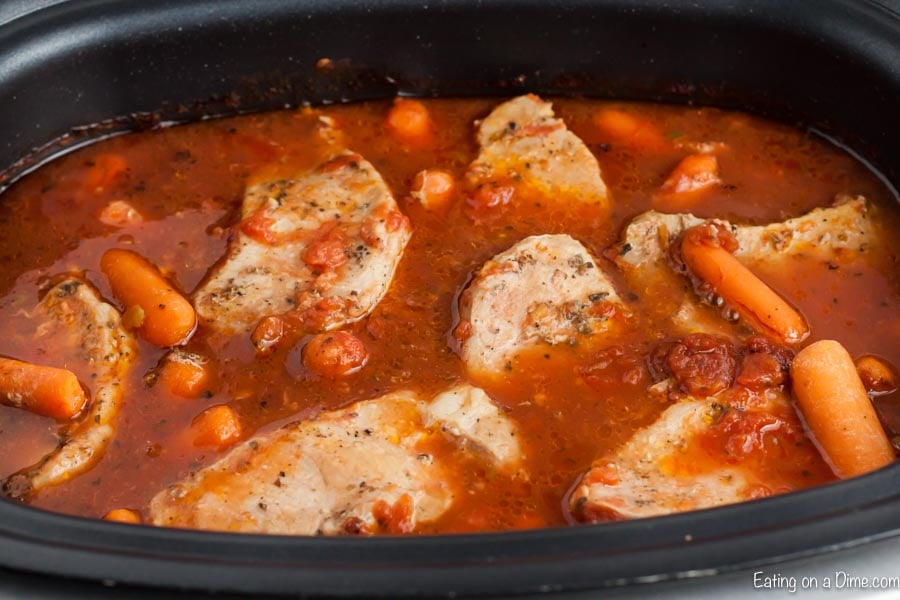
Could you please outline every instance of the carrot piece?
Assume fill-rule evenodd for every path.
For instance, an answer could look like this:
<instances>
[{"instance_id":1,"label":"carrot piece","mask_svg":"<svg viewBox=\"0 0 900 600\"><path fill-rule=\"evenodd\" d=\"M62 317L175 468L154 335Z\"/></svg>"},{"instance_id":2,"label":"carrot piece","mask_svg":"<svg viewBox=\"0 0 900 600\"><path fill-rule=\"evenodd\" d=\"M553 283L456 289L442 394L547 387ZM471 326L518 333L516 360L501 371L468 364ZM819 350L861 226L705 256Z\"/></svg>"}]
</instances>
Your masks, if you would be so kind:
<instances>
[{"instance_id":1,"label":"carrot piece","mask_svg":"<svg viewBox=\"0 0 900 600\"><path fill-rule=\"evenodd\" d=\"M112 249L105 252L100 261L101 271L107 276L114 295L124 306L126 311L136 304L142 308L144 315L143 322L138 330L147 341L161 347L169 347L185 343L196 328L196 315L192 306L162 275L156 267L140 255L129 250Z\"/></svg>"},{"instance_id":2,"label":"carrot piece","mask_svg":"<svg viewBox=\"0 0 900 600\"><path fill-rule=\"evenodd\" d=\"M593 124L606 135L623 144L636 147L659 148L665 144L665 138L657 128L651 123L640 119L622 110L611 108L603 108L593 115Z\"/></svg>"},{"instance_id":3,"label":"carrot piece","mask_svg":"<svg viewBox=\"0 0 900 600\"><path fill-rule=\"evenodd\" d=\"M708 284L728 303L736 308L741 315L777 336L787 343L801 342L810 332L803 317L781 297L734 257L730 252L721 246L714 225L706 223L694 227L685 234L681 247L684 262L693 274Z\"/></svg>"},{"instance_id":4,"label":"carrot piece","mask_svg":"<svg viewBox=\"0 0 900 600\"><path fill-rule=\"evenodd\" d=\"M196 398L208 391L212 377L206 361L203 357L190 353L176 351L170 354L166 359L159 372L157 383L174 395L184 398Z\"/></svg>"},{"instance_id":5,"label":"carrot piece","mask_svg":"<svg viewBox=\"0 0 900 600\"><path fill-rule=\"evenodd\" d=\"M93 163L87 170L82 181L83 189L87 192L94 193L101 192L115 180L120 175L126 171L128 167L127 162L121 155L107 153L101 154L94 158Z\"/></svg>"},{"instance_id":6,"label":"carrot piece","mask_svg":"<svg viewBox=\"0 0 900 600\"><path fill-rule=\"evenodd\" d=\"M794 359L791 368L794 393L801 413L815 442L837 476L841 478L848 478L878 469L894 461L896 456L880 423L850 355L840 343L832 340L823 340L814 343L800 351Z\"/></svg>"},{"instance_id":7,"label":"carrot piece","mask_svg":"<svg viewBox=\"0 0 900 600\"><path fill-rule=\"evenodd\" d=\"M226 405L216 405L205 410L192 421L191 428L194 436L193 441L194 446L203 446L214 447L221 450L239 440L242 434L242 430L239 419L233 409Z\"/></svg>"},{"instance_id":8,"label":"carrot piece","mask_svg":"<svg viewBox=\"0 0 900 600\"><path fill-rule=\"evenodd\" d=\"M365 365L368 359L368 353L362 341L351 333L343 331L339 331L331 333L325 333L314 336L303 349L302 360L304 366L314 372L325 377L335 378L357 372Z\"/></svg>"},{"instance_id":9,"label":"carrot piece","mask_svg":"<svg viewBox=\"0 0 900 600\"><path fill-rule=\"evenodd\" d=\"M405 144L418 147L429 145L434 139L434 126L429 111L421 101L397 98L387 115L386 128L389 133Z\"/></svg>"},{"instance_id":10,"label":"carrot piece","mask_svg":"<svg viewBox=\"0 0 900 600\"><path fill-rule=\"evenodd\" d=\"M138 225L143 223L143 216L130 203L120 200L114 200L102 209L98 216L99 220L106 225L117 227L122 227L130 225Z\"/></svg>"},{"instance_id":11,"label":"carrot piece","mask_svg":"<svg viewBox=\"0 0 900 600\"><path fill-rule=\"evenodd\" d=\"M897 376L891 366L884 361L874 356L865 356L858 359L855 364L861 379L867 391L876 394L884 394L894 392L897 388Z\"/></svg>"},{"instance_id":12,"label":"carrot piece","mask_svg":"<svg viewBox=\"0 0 900 600\"><path fill-rule=\"evenodd\" d=\"M721 183L718 172L718 162L715 156L707 154L694 154L683 158L661 186L659 192L654 197L654 207L675 211L687 210L707 189Z\"/></svg>"},{"instance_id":13,"label":"carrot piece","mask_svg":"<svg viewBox=\"0 0 900 600\"><path fill-rule=\"evenodd\" d=\"M292 329L290 320L278 315L270 315L263 318L259 321L251 334L251 341L259 354L265 354L272 350L290 333Z\"/></svg>"},{"instance_id":14,"label":"carrot piece","mask_svg":"<svg viewBox=\"0 0 900 600\"><path fill-rule=\"evenodd\" d=\"M103 518L105 520L133 524L141 524L142 521L140 515L133 510L122 508L110 510Z\"/></svg>"},{"instance_id":15,"label":"carrot piece","mask_svg":"<svg viewBox=\"0 0 900 600\"><path fill-rule=\"evenodd\" d=\"M599 110L594 116L594 123L602 130L612 136L617 137L627 137L632 135L639 129L640 125L638 121L634 116L619 110L608 108L604 108Z\"/></svg>"},{"instance_id":16,"label":"carrot piece","mask_svg":"<svg viewBox=\"0 0 900 600\"><path fill-rule=\"evenodd\" d=\"M456 187L454 179L450 174L444 171L433 169L429 169L418 172L413 181L411 192L411 196L420 202L426 210L435 210L444 207L452 198Z\"/></svg>"},{"instance_id":17,"label":"carrot piece","mask_svg":"<svg viewBox=\"0 0 900 600\"><path fill-rule=\"evenodd\" d=\"M27 410L31 412L61 420L69 420L79 414L87 403L87 397L74 373L68 370L34 364L0 357L0 403Z\"/></svg>"}]
</instances>

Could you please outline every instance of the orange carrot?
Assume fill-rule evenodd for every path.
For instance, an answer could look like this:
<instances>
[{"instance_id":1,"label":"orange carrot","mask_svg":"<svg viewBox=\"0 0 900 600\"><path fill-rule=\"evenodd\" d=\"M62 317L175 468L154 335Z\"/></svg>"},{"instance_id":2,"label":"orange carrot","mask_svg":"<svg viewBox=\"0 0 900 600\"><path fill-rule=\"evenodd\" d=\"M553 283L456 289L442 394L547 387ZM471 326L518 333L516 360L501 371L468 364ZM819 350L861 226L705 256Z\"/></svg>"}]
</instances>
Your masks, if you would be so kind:
<instances>
[{"instance_id":1,"label":"orange carrot","mask_svg":"<svg viewBox=\"0 0 900 600\"><path fill-rule=\"evenodd\" d=\"M216 405L205 410L192 421L191 427L194 437L193 442L195 446L204 446L213 447L221 450L239 440L242 434L242 429L236 413L228 405Z\"/></svg>"},{"instance_id":2,"label":"orange carrot","mask_svg":"<svg viewBox=\"0 0 900 600\"><path fill-rule=\"evenodd\" d=\"M791 368L794 392L799 408L818 447L838 477L848 478L878 469L894 461L895 454L877 416L850 355L840 343L830 340L823 340L814 343L800 351L794 359Z\"/></svg>"},{"instance_id":3,"label":"orange carrot","mask_svg":"<svg viewBox=\"0 0 900 600\"><path fill-rule=\"evenodd\" d=\"M68 420L79 414L87 402L87 397L74 373L68 370L33 364L6 358L0 358L0 403L27 410L31 412L61 420Z\"/></svg>"},{"instance_id":4,"label":"orange carrot","mask_svg":"<svg viewBox=\"0 0 900 600\"><path fill-rule=\"evenodd\" d=\"M803 317L792 307L716 241L715 234L710 235L710 224L702 224L686 232L681 248L684 262L693 274L708 284L728 303L736 308L741 315L774 334L787 343L796 343L803 340L810 332Z\"/></svg>"},{"instance_id":5,"label":"orange carrot","mask_svg":"<svg viewBox=\"0 0 900 600\"><path fill-rule=\"evenodd\" d=\"M665 144L665 138L652 123L640 119L622 110L611 108L602 108L593 117L594 125L604 134L617 142L631 146L649 148L659 148Z\"/></svg>"},{"instance_id":6,"label":"orange carrot","mask_svg":"<svg viewBox=\"0 0 900 600\"><path fill-rule=\"evenodd\" d=\"M127 170L128 166L127 162L121 155L108 153L101 154L94 158L93 163L87 170L82 181L82 185L85 192L94 193L101 192L119 176Z\"/></svg>"},{"instance_id":7,"label":"orange carrot","mask_svg":"<svg viewBox=\"0 0 900 600\"><path fill-rule=\"evenodd\" d=\"M659 192L654 197L654 207L672 211L681 211L686 210L709 188L720 183L718 172L718 162L715 156L707 154L694 154L683 158L661 186Z\"/></svg>"},{"instance_id":8,"label":"orange carrot","mask_svg":"<svg viewBox=\"0 0 900 600\"><path fill-rule=\"evenodd\" d=\"M428 210L434 210L442 208L452 199L455 189L455 182L452 175L444 171L433 169L420 171L414 178L411 191L411 196L416 199Z\"/></svg>"},{"instance_id":9,"label":"orange carrot","mask_svg":"<svg viewBox=\"0 0 900 600\"><path fill-rule=\"evenodd\" d=\"M194 354L176 351L171 353L165 360L159 372L157 383L174 395L184 398L196 398L208 391L211 378L211 373L204 358Z\"/></svg>"},{"instance_id":10,"label":"orange carrot","mask_svg":"<svg viewBox=\"0 0 900 600\"><path fill-rule=\"evenodd\" d=\"M139 514L133 510L122 508L114 509L105 514L103 518L105 520L133 524L141 524L141 518Z\"/></svg>"},{"instance_id":11,"label":"orange carrot","mask_svg":"<svg viewBox=\"0 0 900 600\"><path fill-rule=\"evenodd\" d=\"M430 145L434 138L434 126L428 110L421 101L397 98L387 116L386 125L387 131L403 143L418 147Z\"/></svg>"},{"instance_id":12,"label":"orange carrot","mask_svg":"<svg viewBox=\"0 0 900 600\"><path fill-rule=\"evenodd\" d=\"M880 394L890 393L897 390L897 376L891 366L881 359L873 356L865 356L858 359L855 364L861 379L867 391L871 393Z\"/></svg>"},{"instance_id":13,"label":"orange carrot","mask_svg":"<svg viewBox=\"0 0 900 600\"><path fill-rule=\"evenodd\" d=\"M605 108L599 110L594 116L594 123L602 130L606 133L612 136L621 138L630 136L636 132L640 126L639 121L633 116L622 111L610 108Z\"/></svg>"},{"instance_id":14,"label":"orange carrot","mask_svg":"<svg viewBox=\"0 0 900 600\"><path fill-rule=\"evenodd\" d=\"M124 306L126 311L136 304L142 308L144 315L139 331L147 341L161 347L168 347L186 343L196 326L196 315L192 306L162 275L157 268L144 258L131 251L120 249L111 249L103 254L100 265L103 272L108 278L114 295Z\"/></svg>"}]
</instances>

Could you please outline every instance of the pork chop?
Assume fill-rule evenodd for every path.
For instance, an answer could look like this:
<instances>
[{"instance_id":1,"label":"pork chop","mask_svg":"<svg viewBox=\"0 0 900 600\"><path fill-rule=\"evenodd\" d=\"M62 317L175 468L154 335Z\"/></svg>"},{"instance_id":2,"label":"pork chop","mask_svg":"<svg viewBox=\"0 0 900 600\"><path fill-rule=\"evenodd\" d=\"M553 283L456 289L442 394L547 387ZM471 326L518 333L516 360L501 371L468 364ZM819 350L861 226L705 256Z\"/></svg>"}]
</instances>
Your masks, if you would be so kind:
<instances>
[{"instance_id":1,"label":"pork chop","mask_svg":"<svg viewBox=\"0 0 900 600\"><path fill-rule=\"evenodd\" d=\"M216 331L229 335L253 330L264 316L285 315L306 332L330 330L366 316L386 293L411 232L408 220L400 211L388 188L375 168L358 154L342 151L313 170L285 178L275 178L259 182L247 188L242 205L242 218L225 258L215 267L193 295L194 305L204 324Z\"/></svg>"},{"instance_id":2,"label":"pork chop","mask_svg":"<svg viewBox=\"0 0 900 600\"><path fill-rule=\"evenodd\" d=\"M702 332L727 335L736 313L726 307L701 305L670 266L669 251L671 243L687 230L705 221L691 214L670 214L650 211L635 218L627 227L618 245L612 249L616 263L622 270L632 289L643 290L643 295L667 300L655 304L660 318L672 323L685 333ZM761 262L770 264L801 257L824 261L833 260L842 255L864 251L874 238L873 227L865 198L841 196L833 207L815 209L804 215L781 222L755 226L734 224L717 218L709 220L726 227L733 233L739 245L733 256L749 266Z\"/></svg>"},{"instance_id":3,"label":"pork chop","mask_svg":"<svg viewBox=\"0 0 900 600\"><path fill-rule=\"evenodd\" d=\"M470 373L499 373L520 350L542 343L552 345L602 333L608 330L617 311L621 313L621 301L612 284L600 268L596 260L583 245L568 235L543 235L526 238L489 260L480 268L470 285L461 296L459 306L460 324L455 331L460 343L460 354Z\"/></svg>"},{"instance_id":4,"label":"pork chop","mask_svg":"<svg viewBox=\"0 0 900 600\"><path fill-rule=\"evenodd\" d=\"M833 207L815 209L804 215L781 222L758 226L736 225L716 218L711 221L725 225L734 233L740 247L733 253L738 259L753 260L776 260L784 257L800 255L828 258L838 251L863 251L872 240L872 224L868 214L866 198L859 196L840 196ZM638 216L629 224L617 249L616 262L626 273L664 264L670 243L688 229L705 221L691 214L670 214L650 211Z\"/></svg>"},{"instance_id":5,"label":"pork chop","mask_svg":"<svg viewBox=\"0 0 900 600\"><path fill-rule=\"evenodd\" d=\"M561 119L555 118L551 104L532 94L527 94L508 101L495 108L479 125L477 136L480 152L467 171L466 180L474 186L526 186L552 199L594 204L606 209L609 204L609 194L596 159L583 142L569 130Z\"/></svg>"},{"instance_id":6,"label":"pork chop","mask_svg":"<svg viewBox=\"0 0 900 600\"><path fill-rule=\"evenodd\" d=\"M421 408L427 427L438 425L464 442L475 446L487 454L494 463L501 467L509 467L515 465L520 457L520 450L514 425L497 406L492 403L486 392L479 388L463 384L454 387L438 395L430 403L422 403Z\"/></svg>"},{"instance_id":7,"label":"pork chop","mask_svg":"<svg viewBox=\"0 0 900 600\"><path fill-rule=\"evenodd\" d=\"M216 463L159 493L150 503L150 523L165 526L280 534L401 533L411 532L418 524L435 520L452 505L456 492L441 455L429 452L429 439L446 432L465 443L456 450L472 455L467 446L475 446L477 456L504 469L521 459L514 426L482 391L464 385L453 388L430 402L409 391L400 391L321 415L317 420L296 423L241 444Z\"/></svg>"},{"instance_id":8,"label":"pork chop","mask_svg":"<svg viewBox=\"0 0 900 600\"><path fill-rule=\"evenodd\" d=\"M693 438L708 428L718 415L720 408L714 401L687 399L668 408L655 423L639 431L608 459L597 461L582 479L572 495L570 507L577 518L589 521L593 520L649 517L739 502L748 499L748 477L739 468L723 465L713 469L696 469L692 464L692 454L687 451Z\"/></svg>"},{"instance_id":9,"label":"pork chop","mask_svg":"<svg viewBox=\"0 0 900 600\"><path fill-rule=\"evenodd\" d=\"M76 372L91 389L92 403L88 412L64 431L59 447L37 464L11 476L4 487L12 497L21 497L47 486L61 483L81 474L98 462L116 431L116 421L124 396L122 382L135 359L137 347L135 337L122 327L120 314L114 307L103 301L95 288L79 277L69 276L52 287L37 306L31 317L41 322L36 335L37 340L49 337L65 340L64 353L69 353L66 366Z\"/></svg>"}]
</instances>

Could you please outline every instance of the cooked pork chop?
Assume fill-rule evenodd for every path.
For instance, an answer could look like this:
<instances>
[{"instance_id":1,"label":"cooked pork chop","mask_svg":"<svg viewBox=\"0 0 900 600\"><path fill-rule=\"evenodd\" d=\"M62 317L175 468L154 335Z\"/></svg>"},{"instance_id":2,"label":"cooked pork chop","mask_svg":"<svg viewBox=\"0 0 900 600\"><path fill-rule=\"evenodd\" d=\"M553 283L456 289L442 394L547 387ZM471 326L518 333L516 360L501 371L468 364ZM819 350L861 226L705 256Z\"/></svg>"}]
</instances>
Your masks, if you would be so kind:
<instances>
[{"instance_id":1,"label":"cooked pork chop","mask_svg":"<svg viewBox=\"0 0 900 600\"><path fill-rule=\"evenodd\" d=\"M357 154L345 150L309 172L298 173L295 177L273 179L254 184L246 190L242 206L242 220L224 259L193 294L195 309L208 327L227 334L251 331L264 316L288 314L306 331L329 330L366 316L386 293L410 234L409 222L400 212L386 184L372 165Z\"/></svg>"},{"instance_id":2,"label":"cooked pork chop","mask_svg":"<svg viewBox=\"0 0 900 600\"><path fill-rule=\"evenodd\" d=\"M516 185L520 182L555 200L561 198L608 207L609 195L596 158L579 138L568 130L564 122L554 116L551 104L532 94L528 94L508 101L498 106L480 123L477 139L481 149L478 156L468 169L467 178L472 184Z\"/></svg>"},{"instance_id":3,"label":"cooked pork chop","mask_svg":"<svg viewBox=\"0 0 900 600\"><path fill-rule=\"evenodd\" d=\"M661 317L671 321L686 333L703 332L727 335L731 323L721 318L728 310L702 306L669 266L668 254L670 245L685 231L705 221L690 214L670 214L650 211L637 217L628 225L618 246L614 248L615 259L632 288L644 290L644 294L659 298L680 298L680 304L660 305ZM760 261L771 263L801 256L821 260L833 260L844 254L864 251L875 237L865 198L840 196L833 207L815 209L804 215L785 221L759 226L737 225L716 218L711 221L728 227L734 234L739 246L733 255L748 265Z\"/></svg>"},{"instance_id":4,"label":"cooked pork chop","mask_svg":"<svg viewBox=\"0 0 900 600\"><path fill-rule=\"evenodd\" d=\"M725 464L709 465L695 461L695 457L687 451L694 437L708 429L722 411L714 401L688 398L668 408L655 423L639 431L608 459L596 462L583 478L571 496L570 507L576 517L585 521L656 516L734 503L750 499L752 475L738 467Z\"/></svg>"},{"instance_id":5,"label":"cooked pork chop","mask_svg":"<svg viewBox=\"0 0 900 600\"><path fill-rule=\"evenodd\" d=\"M492 461L502 467L508 467L516 464L520 457L520 450L514 425L490 399L486 392L479 388L463 384L452 388L440 394L429 403L422 403L421 408L428 427L438 424L450 433L464 442L473 444L489 455Z\"/></svg>"},{"instance_id":6,"label":"cooked pork chop","mask_svg":"<svg viewBox=\"0 0 900 600\"><path fill-rule=\"evenodd\" d=\"M804 215L782 222L759 226L734 225L718 218L712 221L728 226L734 233L740 248L733 254L740 259L755 260L775 260L782 257L801 255L827 258L840 251L858 251L866 248L872 238L872 226L867 210L867 203L864 197L841 196L834 207L815 209ZM627 272L665 263L669 244L687 229L705 221L690 214L669 214L650 211L635 218L628 226L618 249L616 263Z\"/></svg>"},{"instance_id":7,"label":"cooked pork chop","mask_svg":"<svg viewBox=\"0 0 900 600\"><path fill-rule=\"evenodd\" d=\"M47 486L64 482L91 468L101 457L109 442L115 434L115 422L123 400L124 391L121 384L136 357L136 341L133 335L122 327L120 315L116 309L102 300L94 287L77 277L67 277L48 291L31 316L41 323L36 337L60 336L71 350L66 366L79 374L88 374L80 379L90 387L92 398L90 409L64 433L60 446L39 463L12 476L4 486L10 495L20 497Z\"/></svg>"},{"instance_id":8,"label":"cooked pork chop","mask_svg":"<svg viewBox=\"0 0 900 600\"><path fill-rule=\"evenodd\" d=\"M606 331L621 302L613 286L586 248L568 235L542 235L527 238L489 260L480 269L461 297L459 306L460 326L456 329L462 358L471 373L499 373L517 352L525 348L541 343L552 345Z\"/></svg>"},{"instance_id":9,"label":"cooked pork chop","mask_svg":"<svg viewBox=\"0 0 900 600\"><path fill-rule=\"evenodd\" d=\"M478 448L478 455L503 468L517 462L520 454L514 428L481 390L459 385L428 403L409 391L397 392L324 414L314 421L303 421L239 445L220 461L161 491L150 503L150 521L156 525L220 530L284 534L395 533L412 531L418 523L433 521L450 507L456 494L440 457L429 453L426 441L444 431Z\"/></svg>"}]
</instances>

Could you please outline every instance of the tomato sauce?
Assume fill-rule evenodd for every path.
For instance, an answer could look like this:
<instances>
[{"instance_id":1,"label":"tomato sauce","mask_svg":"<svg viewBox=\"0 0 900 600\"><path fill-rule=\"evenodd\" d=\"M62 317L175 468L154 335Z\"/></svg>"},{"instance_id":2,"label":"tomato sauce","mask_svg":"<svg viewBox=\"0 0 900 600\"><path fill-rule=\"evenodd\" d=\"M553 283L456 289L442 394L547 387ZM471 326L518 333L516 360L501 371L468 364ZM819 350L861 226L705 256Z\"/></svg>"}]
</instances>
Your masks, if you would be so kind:
<instances>
[{"instance_id":1,"label":"tomato sauce","mask_svg":"<svg viewBox=\"0 0 900 600\"><path fill-rule=\"evenodd\" d=\"M143 381L167 352L140 341L138 359L125 385L126 398L112 444L94 469L61 485L43 489L28 501L35 507L94 518L120 506L143 510L157 492L228 451L193 446L189 424L208 407L227 404L239 418L244 437L406 387L432 394L467 378L453 340L458 295L483 262L529 235L565 232L585 244L616 284L631 314L627 330L595 348L542 345L518 357L508 370L481 384L518 425L525 456L523 467L515 476L495 472L472 459L449 466L461 493L447 515L416 530L422 533L503 530L567 524L566 493L595 460L609 454L661 414L669 402L645 391L654 382L649 362L660 344L677 341L670 318L676 300L629 288L605 253L633 217L654 207L654 196L675 166L699 143L716 144L721 185L711 186L688 207L695 215L751 223L780 221L832 203L836 193L863 194L872 202L875 222L886 232L900 231L896 196L867 167L815 134L745 114L714 109L571 99L555 99L554 110L597 156L612 199L608 216L580 205L550 203L526 197L484 215L460 192L440 211L427 211L410 194L417 172L440 168L460 183L477 150L472 123L492 110L496 100L426 99L433 135L425 144L409 145L389 134L387 101L243 116L112 138L65 156L32 173L4 194L0 210L0 355L49 364L60 351L49 342L36 343L28 311L37 303L40 285L49 277L66 271L82 271L107 300L113 297L99 266L101 254L113 246L137 251L167 273L188 294L225 252L230 232L239 222L241 197L248 182L273 169L308 167L315 163L314 130L320 114L333 118L347 147L367 158L383 176L414 231L387 296L368 317L346 328L365 343L365 365L335 379L304 366L301 343L258 356L247 335L225 340L200 329L188 347L211 358L209 391L194 399L181 398ZM818 261L794 260L790 271L762 266L758 274L806 316L813 339L839 339L855 357L868 354L900 366L900 235L886 235L865 254L832 269ZM792 409L775 414L726 414L692 450L699 462L753 462L771 482L758 495L791 491L834 480ZM58 422L0 405L0 478L34 463L57 446ZM873 400L889 436L900 435L900 394L879 395ZM596 116L605 108L619 109L644 125L627 135L611 135ZM398 532L408 531L406 512L381 507ZM751 332L730 324L735 340L745 340ZM135 209L140 218L120 209L122 200Z\"/></svg>"}]
</instances>

